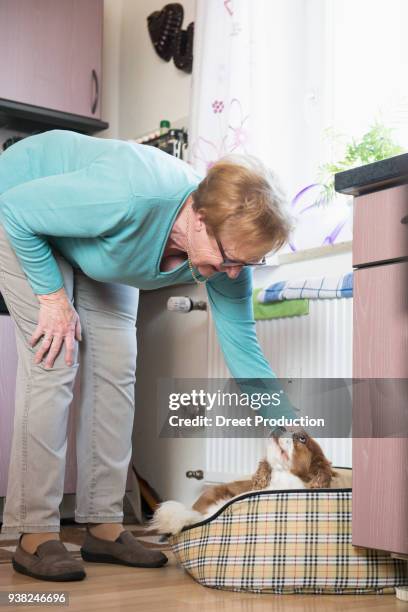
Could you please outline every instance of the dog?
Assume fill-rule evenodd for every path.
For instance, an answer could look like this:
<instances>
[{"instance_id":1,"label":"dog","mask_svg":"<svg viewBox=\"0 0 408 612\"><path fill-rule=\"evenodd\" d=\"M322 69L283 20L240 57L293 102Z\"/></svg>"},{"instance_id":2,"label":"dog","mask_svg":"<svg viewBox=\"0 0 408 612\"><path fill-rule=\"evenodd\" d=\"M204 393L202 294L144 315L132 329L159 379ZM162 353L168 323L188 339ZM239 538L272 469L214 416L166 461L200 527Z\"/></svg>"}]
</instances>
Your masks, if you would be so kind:
<instances>
[{"instance_id":1,"label":"dog","mask_svg":"<svg viewBox=\"0 0 408 612\"><path fill-rule=\"evenodd\" d=\"M231 482L208 487L195 502L190 510L177 501L168 501L161 504L155 512L148 528L161 534L174 535L178 533L186 526L202 521L212 515L228 501L244 493L263 490L280 490L314 488L329 488L332 480L338 474L331 468L331 463L325 456L319 444L302 429L298 429L291 432L279 427L269 437L266 449L266 456L259 463L256 471L250 479Z\"/></svg>"}]
</instances>

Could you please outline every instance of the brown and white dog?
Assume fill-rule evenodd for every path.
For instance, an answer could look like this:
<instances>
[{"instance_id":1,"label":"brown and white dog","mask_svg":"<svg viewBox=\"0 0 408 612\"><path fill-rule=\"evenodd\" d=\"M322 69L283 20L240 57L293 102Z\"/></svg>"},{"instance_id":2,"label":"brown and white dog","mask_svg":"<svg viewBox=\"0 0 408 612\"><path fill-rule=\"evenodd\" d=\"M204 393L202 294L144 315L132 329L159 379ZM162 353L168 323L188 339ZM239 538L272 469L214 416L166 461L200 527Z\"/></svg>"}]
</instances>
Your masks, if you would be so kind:
<instances>
[{"instance_id":1,"label":"brown and white dog","mask_svg":"<svg viewBox=\"0 0 408 612\"><path fill-rule=\"evenodd\" d=\"M213 514L229 500L246 492L262 490L280 490L310 488L329 488L332 480L336 475L318 443L303 430L287 431L282 429L273 432L268 440L266 451L266 457L259 462L256 472L250 479L212 486L206 489L190 509L175 501L169 501L162 503L155 512L148 530L155 530L163 534L175 534L179 532L186 526L203 520Z\"/></svg>"}]
</instances>

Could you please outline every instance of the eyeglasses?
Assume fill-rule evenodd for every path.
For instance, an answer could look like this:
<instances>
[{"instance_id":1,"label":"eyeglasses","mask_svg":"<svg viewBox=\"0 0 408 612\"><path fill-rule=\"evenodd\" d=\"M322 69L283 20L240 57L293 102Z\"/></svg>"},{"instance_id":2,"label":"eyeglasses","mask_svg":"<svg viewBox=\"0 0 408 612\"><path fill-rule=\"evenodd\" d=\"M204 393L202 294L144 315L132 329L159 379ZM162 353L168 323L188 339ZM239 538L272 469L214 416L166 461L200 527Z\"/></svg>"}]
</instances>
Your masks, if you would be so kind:
<instances>
[{"instance_id":1,"label":"eyeglasses","mask_svg":"<svg viewBox=\"0 0 408 612\"><path fill-rule=\"evenodd\" d=\"M221 254L223 258L223 261L221 265L224 268L239 266L261 266L266 265L266 259L265 255L259 262L246 262L238 260L234 260L227 257L220 241L217 236L214 236Z\"/></svg>"}]
</instances>

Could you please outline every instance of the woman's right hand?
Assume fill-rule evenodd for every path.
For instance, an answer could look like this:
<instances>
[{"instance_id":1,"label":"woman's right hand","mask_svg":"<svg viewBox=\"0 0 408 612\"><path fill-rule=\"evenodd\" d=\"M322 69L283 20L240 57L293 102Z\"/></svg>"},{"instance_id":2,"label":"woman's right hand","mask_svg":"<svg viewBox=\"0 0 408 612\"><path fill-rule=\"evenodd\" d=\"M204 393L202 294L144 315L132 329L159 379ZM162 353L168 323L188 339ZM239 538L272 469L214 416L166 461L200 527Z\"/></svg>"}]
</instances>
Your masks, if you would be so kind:
<instances>
[{"instance_id":1,"label":"woman's right hand","mask_svg":"<svg viewBox=\"0 0 408 612\"><path fill-rule=\"evenodd\" d=\"M52 368L55 360L59 353L63 344L65 344L65 363L69 366L73 365L74 358L75 340L81 340L81 325L79 316L69 299L63 287L56 292L45 295L37 295L40 305L38 323L36 328L30 339L30 346L33 347L43 335L44 337L35 355L34 361L38 365L43 359L47 352L44 363L44 367L48 368Z\"/></svg>"}]
</instances>

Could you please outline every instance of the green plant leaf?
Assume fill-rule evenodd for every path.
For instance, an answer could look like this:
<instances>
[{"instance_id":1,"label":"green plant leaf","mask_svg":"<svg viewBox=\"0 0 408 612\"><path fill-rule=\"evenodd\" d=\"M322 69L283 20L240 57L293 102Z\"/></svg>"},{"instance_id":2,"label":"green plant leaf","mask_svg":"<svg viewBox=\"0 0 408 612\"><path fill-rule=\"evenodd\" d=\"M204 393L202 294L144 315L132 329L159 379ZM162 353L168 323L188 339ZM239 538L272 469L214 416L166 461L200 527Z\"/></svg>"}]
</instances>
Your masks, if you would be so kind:
<instances>
[{"instance_id":1,"label":"green plant leaf","mask_svg":"<svg viewBox=\"0 0 408 612\"><path fill-rule=\"evenodd\" d=\"M323 164L319 167L318 176L318 181L321 183L325 198L319 198L318 204L327 203L333 200L335 196L334 183L334 175L339 172L378 161L403 153L404 149L397 144L393 139L392 134L393 130L387 127L378 120L371 125L369 129L358 142L354 137L346 144L344 157L340 160ZM339 135L334 133L333 128L328 128L324 133L333 140L339 140Z\"/></svg>"}]
</instances>

